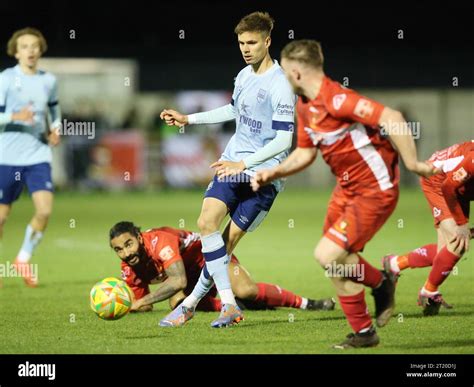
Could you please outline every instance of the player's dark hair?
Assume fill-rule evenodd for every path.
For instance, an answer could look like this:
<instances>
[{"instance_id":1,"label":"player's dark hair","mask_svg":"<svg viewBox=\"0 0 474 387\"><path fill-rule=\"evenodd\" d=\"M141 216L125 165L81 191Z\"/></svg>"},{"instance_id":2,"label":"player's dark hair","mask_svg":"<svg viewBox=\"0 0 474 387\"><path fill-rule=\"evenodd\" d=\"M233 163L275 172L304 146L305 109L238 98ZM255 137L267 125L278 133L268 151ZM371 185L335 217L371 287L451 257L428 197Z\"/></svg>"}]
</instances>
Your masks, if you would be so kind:
<instances>
[{"instance_id":1,"label":"player's dark hair","mask_svg":"<svg viewBox=\"0 0 474 387\"><path fill-rule=\"evenodd\" d=\"M129 233L134 236L137 237L140 235L141 231L140 227L136 226L133 222L127 221L122 221L117 223L110 229L109 234L109 240L111 240L125 233Z\"/></svg>"},{"instance_id":2,"label":"player's dark hair","mask_svg":"<svg viewBox=\"0 0 474 387\"><path fill-rule=\"evenodd\" d=\"M261 32L268 36L270 35L273 28L274 23L274 19L266 12L254 12L248 15L247 15L241 19L233 31L238 35L246 32Z\"/></svg>"},{"instance_id":3,"label":"player's dark hair","mask_svg":"<svg viewBox=\"0 0 474 387\"><path fill-rule=\"evenodd\" d=\"M17 51L17 42L18 38L24 35L33 35L39 38L41 54L47 51L47 44L46 40L43 35L37 28L27 27L22 29L15 31L9 40L7 44L7 54L12 57L14 57Z\"/></svg>"},{"instance_id":4,"label":"player's dark hair","mask_svg":"<svg viewBox=\"0 0 474 387\"><path fill-rule=\"evenodd\" d=\"M289 60L292 60L300 62L315 68L320 69L323 67L324 59L322 51L321 45L318 41L306 39L307 40L296 40L289 43L285 46L281 52L281 59L285 58Z\"/></svg>"}]
</instances>

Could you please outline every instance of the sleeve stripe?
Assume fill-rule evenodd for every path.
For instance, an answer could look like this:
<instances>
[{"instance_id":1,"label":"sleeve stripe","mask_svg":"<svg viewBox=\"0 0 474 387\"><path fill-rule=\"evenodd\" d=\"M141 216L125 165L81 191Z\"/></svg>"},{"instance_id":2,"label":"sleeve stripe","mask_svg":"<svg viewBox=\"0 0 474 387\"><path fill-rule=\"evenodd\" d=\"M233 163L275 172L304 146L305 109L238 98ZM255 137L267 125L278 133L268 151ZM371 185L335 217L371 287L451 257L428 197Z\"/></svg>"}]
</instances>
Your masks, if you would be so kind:
<instances>
[{"instance_id":1,"label":"sleeve stripe","mask_svg":"<svg viewBox=\"0 0 474 387\"><path fill-rule=\"evenodd\" d=\"M0 108L0 113L4 113L6 108L6 106L5 105L1 105Z\"/></svg>"},{"instance_id":2,"label":"sleeve stripe","mask_svg":"<svg viewBox=\"0 0 474 387\"><path fill-rule=\"evenodd\" d=\"M272 129L276 130L293 131L294 131L294 124L293 122L279 121L272 121Z\"/></svg>"},{"instance_id":3,"label":"sleeve stripe","mask_svg":"<svg viewBox=\"0 0 474 387\"><path fill-rule=\"evenodd\" d=\"M59 102L57 99L56 101L50 102L48 103L48 107L52 107L57 105Z\"/></svg>"}]
</instances>

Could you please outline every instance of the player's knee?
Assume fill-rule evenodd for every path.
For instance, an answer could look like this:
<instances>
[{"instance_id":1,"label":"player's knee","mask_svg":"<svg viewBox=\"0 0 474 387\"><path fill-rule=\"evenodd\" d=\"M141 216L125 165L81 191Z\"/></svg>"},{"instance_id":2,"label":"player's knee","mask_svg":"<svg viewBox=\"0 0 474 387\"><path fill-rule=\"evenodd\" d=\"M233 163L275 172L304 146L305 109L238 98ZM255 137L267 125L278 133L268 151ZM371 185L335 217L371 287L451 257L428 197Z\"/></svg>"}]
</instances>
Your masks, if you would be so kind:
<instances>
[{"instance_id":1,"label":"player's knee","mask_svg":"<svg viewBox=\"0 0 474 387\"><path fill-rule=\"evenodd\" d=\"M245 284L240 284L234 287L233 290L235 296L241 299L249 299L254 300L258 293L258 287L253 283L243 283Z\"/></svg>"},{"instance_id":2,"label":"player's knee","mask_svg":"<svg viewBox=\"0 0 474 387\"><path fill-rule=\"evenodd\" d=\"M324 268L328 267L327 266L332 264L333 260L333 258L331 257L323 251L323 249L316 247L314 251L314 257L317 263Z\"/></svg>"},{"instance_id":3,"label":"player's knee","mask_svg":"<svg viewBox=\"0 0 474 387\"><path fill-rule=\"evenodd\" d=\"M0 215L0 229L3 228L3 227L5 224L7 220L8 216L4 215Z\"/></svg>"},{"instance_id":4,"label":"player's knee","mask_svg":"<svg viewBox=\"0 0 474 387\"><path fill-rule=\"evenodd\" d=\"M204 215L202 215L198 218L197 225L201 234L206 235L210 234L218 230L219 229L219 225L209 217Z\"/></svg>"},{"instance_id":5,"label":"player's knee","mask_svg":"<svg viewBox=\"0 0 474 387\"><path fill-rule=\"evenodd\" d=\"M51 215L52 211L52 209L48 208L38 208L35 212L35 217L43 221L47 221Z\"/></svg>"},{"instance_id":6,"label":"player's knee","mask_svg":"<svg viewBox=\"0 0 474 387\"><path fill-rule=\"evenodd\" d=\"M461 246L457 246L453 243L448 243L446 246L447 250L451 253L459 257L458 260L463 256L465 252L465 248Z\"/></svg>"}]
</instances>

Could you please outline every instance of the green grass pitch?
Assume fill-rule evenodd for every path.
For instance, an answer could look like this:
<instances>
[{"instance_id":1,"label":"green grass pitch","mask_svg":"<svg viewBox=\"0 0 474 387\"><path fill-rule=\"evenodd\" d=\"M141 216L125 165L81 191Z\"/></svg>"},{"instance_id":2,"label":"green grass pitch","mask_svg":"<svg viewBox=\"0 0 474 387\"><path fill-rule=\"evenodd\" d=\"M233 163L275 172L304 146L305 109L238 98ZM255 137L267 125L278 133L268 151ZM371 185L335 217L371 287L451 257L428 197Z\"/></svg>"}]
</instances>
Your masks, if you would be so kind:
<instances>
[{"instance_id":1,"label":"green grass pitch","mask_svg":"<svg viewBox=\"0 0 474 387\"><path fill-rule=\"evenodd\" d=\"M237 326L220 330L211 329L210 325L215 313L199 313L184 327L176 329L159 328L157 323L168 311L167 301L156 305L152 313L128 315L117 321L102 321L89 309L89 292L93 284L104 277L120 275L119 262L108 245L108 229L118 220L133 220L144 229L164 225L193 229L201 206L202 192L169 192L152 193L102 194L56 194L54 211L46 236L33 258L33 263L39 263L40 288L27 289L20 278L5 278L0 293L2 337L1 353L289 353L335 353L330 345L342 341L350 329L338 305L334 312L310 312L284 308L276 311L247 311L245 321ZM287 189L277 199L268 217L257 231L246 236L237 248L236 255L257 281L271 282L308 297L325 297L334 295L331 284L312 257L313 248L319 238L330 192ZM446 300L455 305L453 310L442 309L440 316L424 318L416 303L417 293L428 273L427 268L405 271L398 284L396 313L390 324L378 331L382 343L377 348L346 351L350 353L441 353L474 353L474 265L471 252L458 263L456 271L441 288ZM384 227L366 247L363 256L379 268L381 256L391 252L401 253L434 241L436 237L428 207L420 190L402 190L398 207ZM13 260L22 240L25 226L32 214L32 203L25 194L15 205L5 230L3 263ZM372 313L374 301L366 289L366 299Z\"/></svg>"}]
</instances>

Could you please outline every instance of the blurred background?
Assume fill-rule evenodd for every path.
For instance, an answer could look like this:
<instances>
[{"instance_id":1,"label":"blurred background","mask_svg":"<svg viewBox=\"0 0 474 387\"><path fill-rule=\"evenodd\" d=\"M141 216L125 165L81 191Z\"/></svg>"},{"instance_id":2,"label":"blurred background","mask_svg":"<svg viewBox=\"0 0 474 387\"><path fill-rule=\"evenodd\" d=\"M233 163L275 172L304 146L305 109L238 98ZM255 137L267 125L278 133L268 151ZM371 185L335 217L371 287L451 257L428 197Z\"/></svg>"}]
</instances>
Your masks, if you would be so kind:
<instances>
[{"instance_id":1,"label":"blurred background","mask_svg":"<svg viewBox=\"0 0 474 387\"><path fill-rule=\"evenodd\" d=\"M53 72L59 80L59 97L65 125L62 144L54 150L54 180L58 190L92 191L97 190L160 190L168 188L196 188L205 186L213 175L208 165L218 159L226 143L235 130L234 122L215 125L186 127L184 132L175 127L167 127L158 115L165 106L187 114L212 109L229 103L233 87L233 79L244 65L233 29L242 16L257 10L268 11L276 20L271 49L272 57L279 60L280 49L292 39L313 38L323 42L326 74L341 83L402 112L416 134L416 142L421 158L427 158L436 150L473 138L474 99L473 10L469 5L445 4L441 7L430 1L421 1L406 5L396 2L377 7L361 2L313 3L299 1L281 4L265 1L156 3L119 1L88 4L83 2L49 1L29 5L20 11L16 2L0 2L0 32L3 48L14 30L29 26L39 28L48 40L49 49L40 63L40 68ZM316 165L289 180L288 186L331 186L333 177L319 158ZM3 50L0 56L0 71L16 64ZM401 182L406 185L416 184L416 177L405 173Z\"/></svg>"}]
</instances>

